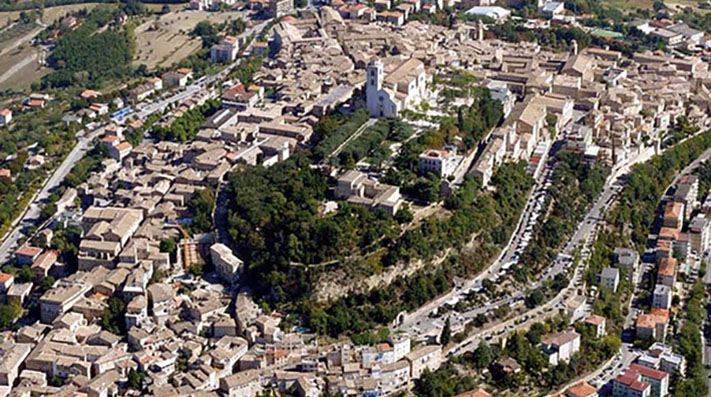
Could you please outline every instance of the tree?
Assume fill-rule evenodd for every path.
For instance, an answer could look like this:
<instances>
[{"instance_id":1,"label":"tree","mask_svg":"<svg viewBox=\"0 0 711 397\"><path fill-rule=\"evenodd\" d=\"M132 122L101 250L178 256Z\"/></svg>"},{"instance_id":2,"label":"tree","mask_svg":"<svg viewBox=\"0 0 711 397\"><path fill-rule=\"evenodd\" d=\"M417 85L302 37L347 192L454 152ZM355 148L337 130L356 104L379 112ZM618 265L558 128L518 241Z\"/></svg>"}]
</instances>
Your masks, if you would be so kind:
<instances>
[{"instance_id":1,"label":"tree","mask_svg":"<svg viewBox=\"0 0 711 397\"><path fill-rule=\"evenodd\" d=\"M117 335L124 335L126 330L125 327L125 315L126 305L122 300L114 297L109 299L107 308L104 309L99 323L102 329L103 329Z\"/></svg>"},{"instance_id":2,"label":"tree","mask_svg":"<svg viewBox=\"0 0 711 397\"><path fill-rule=\"evenodd\" d=\"M474 367L478 369L482 369L487 368L494 362L495 358L494 352L490 345L484 341L481 341L478 346L473 353L472 360Z\"/></svg>"},{"instance_id":3,"label":"tree","mask_svg":"<svg viewBox=\"0 0 711 397\"><path fill-rule=\"evenodd\" d=\"M171 12L170 6L168 4L164 4L161 9L161 14L167 14Z\"/></svg>"},{"instance_id":4,"label":"tree","mask_svg":"<svg viewBox=\"0 0 711 397\"><path fill-rule=\"evenodd\" d=\"M51 289L54 285L56 281L53 276L49 276L44 278L43 278L41 282L40 283L40 287L43 292L45 292Z\"/></svg>"},{"instance_id":5,"label":"tree","mask_svg":"<svg viewBox=\"0 0 711 397\"><path fill-rule=\"evenodd\" d=\"M442 345L446 345L450 342L451 338L451 324L449 316L445 322L445 323L440 336L440 342Z\"/></svg>"},{"instance_id":6,"label":"tree","mask_svg":"<svg viewBox=\"0 0 711 397\"><path fill-rule=\"evenodd\" d=\"M132 388L137 390L142 391L145 378L145 374L141 372L135 371L134 369L130 369L128 376L128 381L127 383L129 388Z\"/></svg>"}]
</instances>

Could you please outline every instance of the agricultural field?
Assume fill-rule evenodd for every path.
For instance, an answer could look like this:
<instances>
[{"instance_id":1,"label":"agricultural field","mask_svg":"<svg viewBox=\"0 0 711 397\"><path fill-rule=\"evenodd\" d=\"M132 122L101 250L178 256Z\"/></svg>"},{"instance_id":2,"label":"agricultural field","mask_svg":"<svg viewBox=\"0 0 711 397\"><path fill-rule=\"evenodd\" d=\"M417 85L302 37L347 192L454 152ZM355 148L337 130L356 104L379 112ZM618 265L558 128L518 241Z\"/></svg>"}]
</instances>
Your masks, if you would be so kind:
<instances>
[{"instance_id":1,"label":"agricultural field","mask_svg":"<svg viewBox=\"0 0 711 397\"><path fill-rule=\"evenodd\" d=\"M39 65L37 61L38 55L38 50L30 46L26 46L21 49L15 49L0 56L0 90L11 89L20 89L29 87L31 83L38 80L45 75L51 72L51 69Z\"/></svg>"},{"instance_id":2,"label":"agricultural field","mask_svg":"<svg viewBox=\"0 0 711 397\"><path fill-rule=\"evenodd\" d=\"M201 47L201 39L191 37L190 32L199 22L205 20L215 23L221 23L244 16L243 12L212 12L187 10L185 11L174 11L167 14L154 17L140 25L135 30L137 42L134 64L145 64L151 69L159 67L167 67L189 55Z\"/></svg>"}]
</instances>

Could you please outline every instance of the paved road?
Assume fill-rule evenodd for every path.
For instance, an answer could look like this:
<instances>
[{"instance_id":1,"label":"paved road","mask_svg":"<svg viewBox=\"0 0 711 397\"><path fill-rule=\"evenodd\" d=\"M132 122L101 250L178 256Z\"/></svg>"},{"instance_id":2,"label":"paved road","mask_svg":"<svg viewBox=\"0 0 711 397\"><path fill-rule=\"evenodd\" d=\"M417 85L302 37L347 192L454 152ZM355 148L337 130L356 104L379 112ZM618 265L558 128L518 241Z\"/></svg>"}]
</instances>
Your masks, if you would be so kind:
<instances>
[{"instance_id":1,"label":"paved road","mask_svg":"<svg viewBox=\"0 0 711 397\"><path fill-rule=\"evenodd\" d=\"M103 133L103 127L97 129L86 135L79 138L76 145L39 191L35 195L30 204L20 218L14 222L12 229L0 245L0 263L7 261L18 245L19 239L23 236L22 230L27 227L35 224L39 217L41 210L41 203L47 199L53 190L59 186L78 160L82 158L93 146L93 140Z\"/></svg>"}]
</instances>

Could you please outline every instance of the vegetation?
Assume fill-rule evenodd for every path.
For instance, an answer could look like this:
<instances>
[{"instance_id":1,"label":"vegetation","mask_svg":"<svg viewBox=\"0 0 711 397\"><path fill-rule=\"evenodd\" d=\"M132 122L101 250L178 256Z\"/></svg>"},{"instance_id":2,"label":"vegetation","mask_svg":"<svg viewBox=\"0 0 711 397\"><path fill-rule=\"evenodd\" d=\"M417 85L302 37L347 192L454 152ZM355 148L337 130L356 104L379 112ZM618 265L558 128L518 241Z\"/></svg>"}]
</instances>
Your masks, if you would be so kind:
<instances>
[{"instance_id":1,"label":"vegetation","mask_svg":"<svg viewBox=\"0 0 711 397\"><path fill-rule=\"evenodd\" d=\"M121 299L113 297L108 300L108 307L104 309L103 313L100 319L99 324L103 330L105 330L117 335L126 335L125 320L126 304Z\"/></svg>"},{"instance_id":2,"label":"vegetation","mask_svg":"<svg viewBox=\"0 0 711 397\"><path fill-rule=\"evenodd\" d=\"M113 20L120 10L100 7L91 12L84 23L75 30L66 29L56 43L56 47L48 59L48 63L58 71L43 78L43 87L67 87L80 83L93 87L100 87L109 80L119 80L126 77L132 72L130 66L133 56L134 39L132 29L128 29L124 31L106 30L99 32L97 30Z\"/></svg>"},{"instance_id":3,"label":"vegetation","mask_svg":"<svg viewBox=\"0 0 711 397\"><path fill-rule=\"evenodd\" d=\"M678 334L678 340L677 347L680 353L685 357L687 364L686 379L677 386L673 395L676 397L708 394L708 389L706 379L706 371L703 365L703 349L705 348L702 342L700 332L703 328L703 322L705 317L704 298L704 287L700 279L692 288L689 299L686 306L686 318Z\"/></svg>"},{"instance_id":4,"label":"vegetation","mask_svg":"<svg viewBox=\"0 0 711 397\"><path fill-rule=\"evenodd\" d=\"M221 107L221 101L214 99L207 101L202 105L187 111L180 117L167 125L154 125L152 134L162 140L185 142L194 139L200 126L204 121L215 113Z\"/></svg>"},{"instance_id":5,"label":"vegetation","mask_svg":"<svg viewBox=\"0 0 711 397\"><path fill-rule=\"evenodd\" d=\"M192 219L189 228L190 234L201 233L205 233L211 231L213 226L212 219L212 214L215 204L215 194L213 190L209 188L204 188L206 189L197 190L188 202L188 206L192 214Z\"/></svg>"},{"instance_id":6,"label":"vegetation","mask_svg":"<svg viewBox=\"0 0 711 397\"><path fill-rule=\"evenodd\" d=\"M593 201L602 190L605 181L610 171L600 166L592 167L583 161L582 154L566 151L562 151L556 154L557 161L549 196L543 210L547 215L544 221L538 224L534 229L533 237L521 256L520 265L515 266L514 270L517 280L522 281L535 276L554 259L565 240L572 234Z\"/></svg>"},{"instance_id":7,"label":"vegetation","mask_svg":"<svg viewBox=\"0 0 711 397\"><path fill-rule=\"evenodd\" d=\"M323 117L319 120L314 129L314 135L311 141L316 145L313 151L313 160L320 161L327 157L362 125L369 119L369 112L365 109L359 109L354 113L347 117L338 113Z\"/></svg>"},{"instance_id":8,"label":"vegetation","mask_svg":"<svg viewBox=\"0 0 711 397\"><path fill-rule=\"evenodd\" d=\"M384 120L380 120L374 125L365 130L360 136L345 146L339 154L338 159L340 165L351 168L359 161L367 157L370 163L377 167L381 166L388 160L392 154L389 147L391 143L401 142L409 138L414 131L413 127L399 119L388 119Z\"/></svg>"},{"instance_id":9,"label":"vegetation","mask_svg":"<svg viewBox=\"0 0 711 397\"><path fill-rule=\"evenodd\" d=\"M231 236L241 257L249 264L248 276L255 292L271 305L300 313L307 325L320 334L338 335L345 332L358 334L390 321L402 310L412 310L452 287L452 280L455 275L470 275L478 271L495 256L498 250L507 240L523 207L532 182L525 172L525 163L502 165L492 179L496 193L483 192L475 179L467 179L462 187L445 204L452 214L442 219L428 219L420 225L401 234L399 226L390 216L361 207L342 204L338 211L327 216L319 216L319 204L325 196L328 185L324 177L310 167L307 159L301 155L267 169L248 168L233 175L230 185L229 223ZM431 261L436 255L453 249L462 252L411 278L398 279L388 286L363 295L356 295L341 299L327 307L321 307L308 300L320 272L339 267L350 274L359 270L372 273L401 262ZM473 235L476 242L467 249Z\"/></svg>"}]
</instances>

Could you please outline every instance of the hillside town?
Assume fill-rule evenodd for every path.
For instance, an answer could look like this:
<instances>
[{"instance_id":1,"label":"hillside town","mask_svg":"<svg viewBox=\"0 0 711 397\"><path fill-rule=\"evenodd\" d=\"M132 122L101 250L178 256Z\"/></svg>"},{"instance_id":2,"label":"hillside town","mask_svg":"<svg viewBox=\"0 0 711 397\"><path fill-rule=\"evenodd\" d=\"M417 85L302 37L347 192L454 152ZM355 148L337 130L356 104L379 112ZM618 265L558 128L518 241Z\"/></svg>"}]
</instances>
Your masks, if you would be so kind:
<instances>
[{"instance_id":1,"label":"hillside town","mask_svg":"<svg viewBox=\"0 0 711 397\"><path fill-rule=\"evenodd\" d=\"M643 49L631 53L569 39L564 50L533 41L510 41L495 34L511 16L511 6L482 0L466 5L456 1L386 0L294 4L292 0L251 0L247 2L191 0L188 7L194 11L240 7L263 16L238 35L222 35L205 50L206 62L226 68L210 76L184 66L142 79L115 92L81 89L74 107L61 113L62 124L80 126L82 153L69 153L63 179L80 158L92 158L95 164L77 184L63 186L50 203L32 202L7 234L0 250L0 317L11 317L0 342L0 396L172 396L339 395L348 396L423 395L442 372L454 386L442 395L464 397L532 395L650 397L687 394L703 360L702 383L708 382L706 290L711 284L711 168L707 168L708 145L693 156L674 152L703 138L711 123L711 72L705 55L685 49L711 46L703 32L675 20L636 21L634 28L667 44L673 51ZM409 236L408 231L459 214L456 200L483 207L511 192L521 205L511 205L513 223L495 231L484 223L481 230L493 235L491 259L465 277L457 274L447 288L390 317L371 332L323 332L311 310L308 323L300 322L296 307L273 303L309 282L315 284L306 300L320 304L367 305L372 292L447 261L450 247L424 258L409 253L390 267L379 250ZM251 274L259 250L270 251L268 237L246 239L247 232L268 232L240 219L237 201L255 206L246 216L260 220L294 216L259 207L262 200L280 204L291 213L307 208L323 220L332 215L345 231L350 221L339 218L344 211L359 222L359 243L341 247L327 224L315 240L319 245L349 252L275 264L288 268L307 268L304 272ZM553 231L541 226L554 212L560 168L585 170L574 184L583 186L587 208L566 207L572 226L558 225L563 243L540 255L546 265L536 274L527 254ZM262 197L239 191L234 174L284 172L271 186L249 186L259 193L290 178L296 186ZM533 7L546 18L526 20L526 26L576 25L562 2L548 1ZM20 103L0 111L0 126L12 126L18 114L50 105L54 97L37 89ZM457 7L471 17L445 26L415 17ZM670 186L634 178L645 163L672 174ZM508 187L500 172L520 165L527 185L520 192ZM31 147L20 169L44 169L50 153ZM646 195L652 210L629 198L645 182L663 190L662 196ZM291 201L314 176L326 192L295 204ZM308 252L309 244L285 237L311 220L305 218L282 234L278 245ZM703 352L691 363L685 327L691 326ZM354 146L381 128L387 133L361 155ZM278 279L282 287L262 294L256 280ZM17 183L16 169L0 168L0 182ZM20 226L41 208L44 218L27 229ZM583 179L600 169L600 186ZM465 243L450 242L454 250L478 240L467 235ZM362 230L381 221L387 228ZM607 356L584 357L593 349ZM405 156L412 175L402 172ZM466 375L473 383L453 381Z\"/></svg>"}]
</instances>

